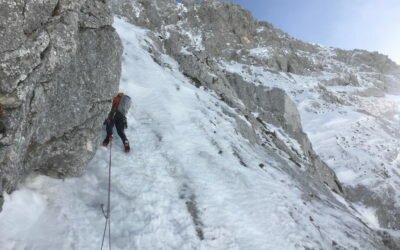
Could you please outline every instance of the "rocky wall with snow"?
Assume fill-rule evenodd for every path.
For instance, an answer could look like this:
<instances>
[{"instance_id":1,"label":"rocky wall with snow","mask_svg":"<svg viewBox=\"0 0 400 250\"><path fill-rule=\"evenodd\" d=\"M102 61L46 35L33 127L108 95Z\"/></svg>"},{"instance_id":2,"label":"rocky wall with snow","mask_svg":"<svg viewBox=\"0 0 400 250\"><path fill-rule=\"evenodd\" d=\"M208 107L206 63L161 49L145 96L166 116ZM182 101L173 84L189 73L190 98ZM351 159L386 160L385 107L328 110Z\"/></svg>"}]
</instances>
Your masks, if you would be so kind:
<instances>
[{"instance_id":1,"label":"rocky wall with snow","mask_svg":"<svg viewBox=\"0 0 400 250\"><path fill-rule=\"evenodd\" d=\"M29 0L1 0L0 6L0 106L4 111L1 116L0 153L0 194L14 190L19 181L32 171L60 178L80 175L88 161L94 156L98 142L98 131L109 106L108 102L118 88L120 75L122 47L118 36L112 27L113 18L109 9L105 2L100 0L45 0L41 1Z\"/></svg>"},{"instance_id":2,"label":"rocky wall with snow","mask_svg":"<svg viewBox=\"0 0 400 250\"><path fill-rule=\"evenodd\" d=\"M228 104L239 111L251 126L238 126L239 131L244 137L257 144L263 144L264 137L265 123L271 123L282 129L301 144L301 150L297 151L277 137L275 143L290 156L290 159L298 166L305 166L321 183L325 183L336 192L342 192L342 189L333 171L328 168L319 158L313 150L311 144L303 131L299 114L295 105L284 91L265 88L246 81L238 74L230 74L221 69L216 60L221 57L231 60L236 59L232 52L236 49L251 46L248 38L256 36L257 24L249 12L235 5L209 1L202 4L188 3L186 7L182 5L178 5L173 1L139 1L127 1L122 4L117 1L112 2L114 11L126 17L132 22L154 30L160 36L154 36L154 43L156 47L151 51L165 51L173 56L178 62L183 73L192 80L198 87L202 86L214 91ZM238 124L242 123L241 119L237 119ZM156 55L154 60L158 60ZM254 113L258 114L255 118Z\"/></svg>"},{"instance_id":3,"label":"rocky wall with snow","mask_svg":"<svg viewBox=\"0 0 400 250\"><path fill-rule=\"evenodd\" d=\"M183 74L175 60L161 51L155 50L154 35L151 31L128 23L120 18L115 18L114 26L122 39L124 50L120 90L131 96L135 103L135 108L128 113L127 135L132 141L132 153L126 154L120 141L115 139L112 148L100 147L82 177L59 180L42 176L30 176L14 193L5 195L5 204L0 217L0 245L5 249L96 249L100 246L105 220L101 205L107 201L109 156L112 155L111 234L113 249L233 249L283 249L396 249L389 235L379 236L363 219L368 216L374 223L373 212L367 209L358 215L354 206L307 174L305 166L296 166L281 146L289 146L301 152L300 145L283 130L270 123L264 123L264 147L248 139L255 133L240 110L233 108L213 91L201 87L197 88L192 80ZM290 109L292 105L281 89L273 89L265 94L277 100L277 104L287 106L281 109Z\"/></svg>"},{"instance_id":4,"label":"rocky wall with snow","mask_svg":"<svg viewBox=\"0 0 400 250\"><path fill-rule=\"evenodd\" d=\"M152 30L150 48L156 62L162 64L159 51L170 54L179 63L181 71L198 87L214 91L227 103L241 114L241 118L236 118L238 131L251 142L266 147L272 143L285 153L289 160L301 168L305 168L315 181L325 184L351 201L373 210L382 230L400 230L398 218L400 189L398 140L399 119L398 98L392 97L400 92L400 67L386 56L378 53L359 50L348 51L306 43L293 38L268 23L255 20L248 11L237 5L216 1L183 1L183 5L172 1L139 0L110 1L114 12L135 24ZM284 138L279 137L278 129L283 129ZM290 142L293 138L299 145L298 149Z\"/></svg>"}]
</instances>

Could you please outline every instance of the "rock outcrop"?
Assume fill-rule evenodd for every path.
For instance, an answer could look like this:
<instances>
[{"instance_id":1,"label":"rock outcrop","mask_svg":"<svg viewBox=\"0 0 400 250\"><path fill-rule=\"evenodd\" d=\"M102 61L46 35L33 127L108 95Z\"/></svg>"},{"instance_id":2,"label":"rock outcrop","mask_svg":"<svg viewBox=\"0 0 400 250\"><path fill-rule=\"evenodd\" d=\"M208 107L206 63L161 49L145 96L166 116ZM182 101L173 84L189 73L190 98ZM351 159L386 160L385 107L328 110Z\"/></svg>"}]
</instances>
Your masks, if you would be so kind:
<instances>
[{"instance_id":1,"label":"rock outcrop","mask_svg":"<svg viewBox=\"0 0 400 250\"><path fill-rule=\"evenodd\" d=\"M109 9L105 2L100 0L46 0L42 1L28 0L5 0L0 3L0 106L4 110L0 122L0 194L14 190L17 184L29 173L36 172L60 178L81 175L85 166L93 156L98 144L98 132L108 108L111 96L118 89L120 73L122 48L118 35L111 26L113 18Z\"/></svg>"}]
</instances>

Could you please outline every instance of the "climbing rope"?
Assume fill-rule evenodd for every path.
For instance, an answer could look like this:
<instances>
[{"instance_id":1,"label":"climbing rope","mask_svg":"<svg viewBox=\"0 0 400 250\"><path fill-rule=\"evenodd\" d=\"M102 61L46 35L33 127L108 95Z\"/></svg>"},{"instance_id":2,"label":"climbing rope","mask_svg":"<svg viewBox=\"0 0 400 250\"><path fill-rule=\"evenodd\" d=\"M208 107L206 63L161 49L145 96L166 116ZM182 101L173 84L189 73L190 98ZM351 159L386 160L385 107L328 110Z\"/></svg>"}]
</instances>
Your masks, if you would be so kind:
<instances>
[{"instance_id":1,"label":"climbing rope","mask_svg":"<svg viewBox=\"0 0 400 250\"><path fill-rule=\"evenodd\" d=\"M108 227L109 248L109 250L111 250L111 226L110 213L111 193L111 177L112 157L112 139L110 142L109 167L108 186L108 196L107 207L107 211L104 210L104 208L103 204L101 204L101 208L104 216L106 220L105 224L104 229L101 247L101 250L103 249L107 228Z\"/></svg>"}]
</instances>

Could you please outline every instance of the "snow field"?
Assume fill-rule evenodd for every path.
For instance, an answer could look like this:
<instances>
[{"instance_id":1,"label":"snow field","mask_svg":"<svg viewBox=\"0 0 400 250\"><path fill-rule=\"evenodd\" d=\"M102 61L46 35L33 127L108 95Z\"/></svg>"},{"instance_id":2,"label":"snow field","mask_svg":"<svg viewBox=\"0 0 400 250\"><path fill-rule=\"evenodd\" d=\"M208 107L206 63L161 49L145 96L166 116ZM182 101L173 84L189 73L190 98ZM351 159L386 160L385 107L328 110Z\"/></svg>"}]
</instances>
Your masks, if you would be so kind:
<instances>
[{"instance_id":1,"label":"snow field","mask_svg":"<svg viewBox=\"0 0 400 250\"><path fill-rule=\"evenodd\" d=\"M324 86L324 81L339 77L339 75L326 72L322 72L318 75L308 76L303 76L272 71L261 67L245 65L233 62L220 62L221 67L230 72L235 72L240 74L248 81L268 87L277 87L285 90L296 104L300 113L303 127L313 145L314 150L336 173L340 182L349 187L355 187L359 185L365 186L379 196L386 197L386 193L393 193L391 199L400 204L400 183L399 179L400 175L400 146L399 133L400 97L395 95L386 95L382 97L365 97L357 95L373 85L361 71L359 74L360 86L345 85L341 86ZM357 68L353 69L347 67L350 71L359 72ZM263 56L261 47L258 52ZM365 221L371 220L366 216ZM326 91L322 91L321 85Z\"/></svg>"},{"instance_id":2,"label":"snow field","mask_svg":"<svg viewBox=\"0 0 400 250\"><path fill-rule=\"evenodd\" d=\"M224 113L223 109L233 111L211 93L196 88L179 72L178 64L165 55L162 62L170 67L162 67L155 62L147 49L151 41L146 35L147 31L131 25L116 17L114 26L121 37L124 47L123 66L121 90L132 97L133 105L128 118L129 127L126 132L131 143L131 154L122 153L122 143L115 133L112 149L112 165L111 229L113 249L236 249L327 249L331 247L333 238L344 246L357 246L362 249L369 242L361 232L362 225L341 206L331 203L325 196L313 201L308 201L300 186L283 170L288 164L276 155L252 146L236 132L234 119ZM109 148L99 148L82 177L57 180L42 176L29 177L19 190L10 195L5 195L6 200L3 211L0 215L0 249L99 249L105 220L99 206L107 201L108 166ZM257 167L261 163L266 164L264 169ZM246 167L239 162L244 161Z\"/></svg>"}]
</instances>

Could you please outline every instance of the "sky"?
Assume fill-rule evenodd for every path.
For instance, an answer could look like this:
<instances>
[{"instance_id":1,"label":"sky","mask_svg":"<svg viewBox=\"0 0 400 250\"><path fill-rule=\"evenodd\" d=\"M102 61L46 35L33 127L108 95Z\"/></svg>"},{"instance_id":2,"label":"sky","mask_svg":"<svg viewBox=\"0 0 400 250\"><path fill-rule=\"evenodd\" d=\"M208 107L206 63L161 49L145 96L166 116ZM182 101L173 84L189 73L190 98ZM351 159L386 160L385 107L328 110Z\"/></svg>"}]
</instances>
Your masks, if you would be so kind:
<instances>
[{"instance_id":1,"label":"sky","mask_svg":"<svg viewBox=\"0 0 400 250\"><path fill-rule=\"evenodd\" d=\"M267 21L298 39L309 42L346 49L364 49L372 51L376 51L388 55L393 60L400 64L400 0L230 0L229 2L237 3L250 10L257 19Z\"/></svg>"}]
</instances>

